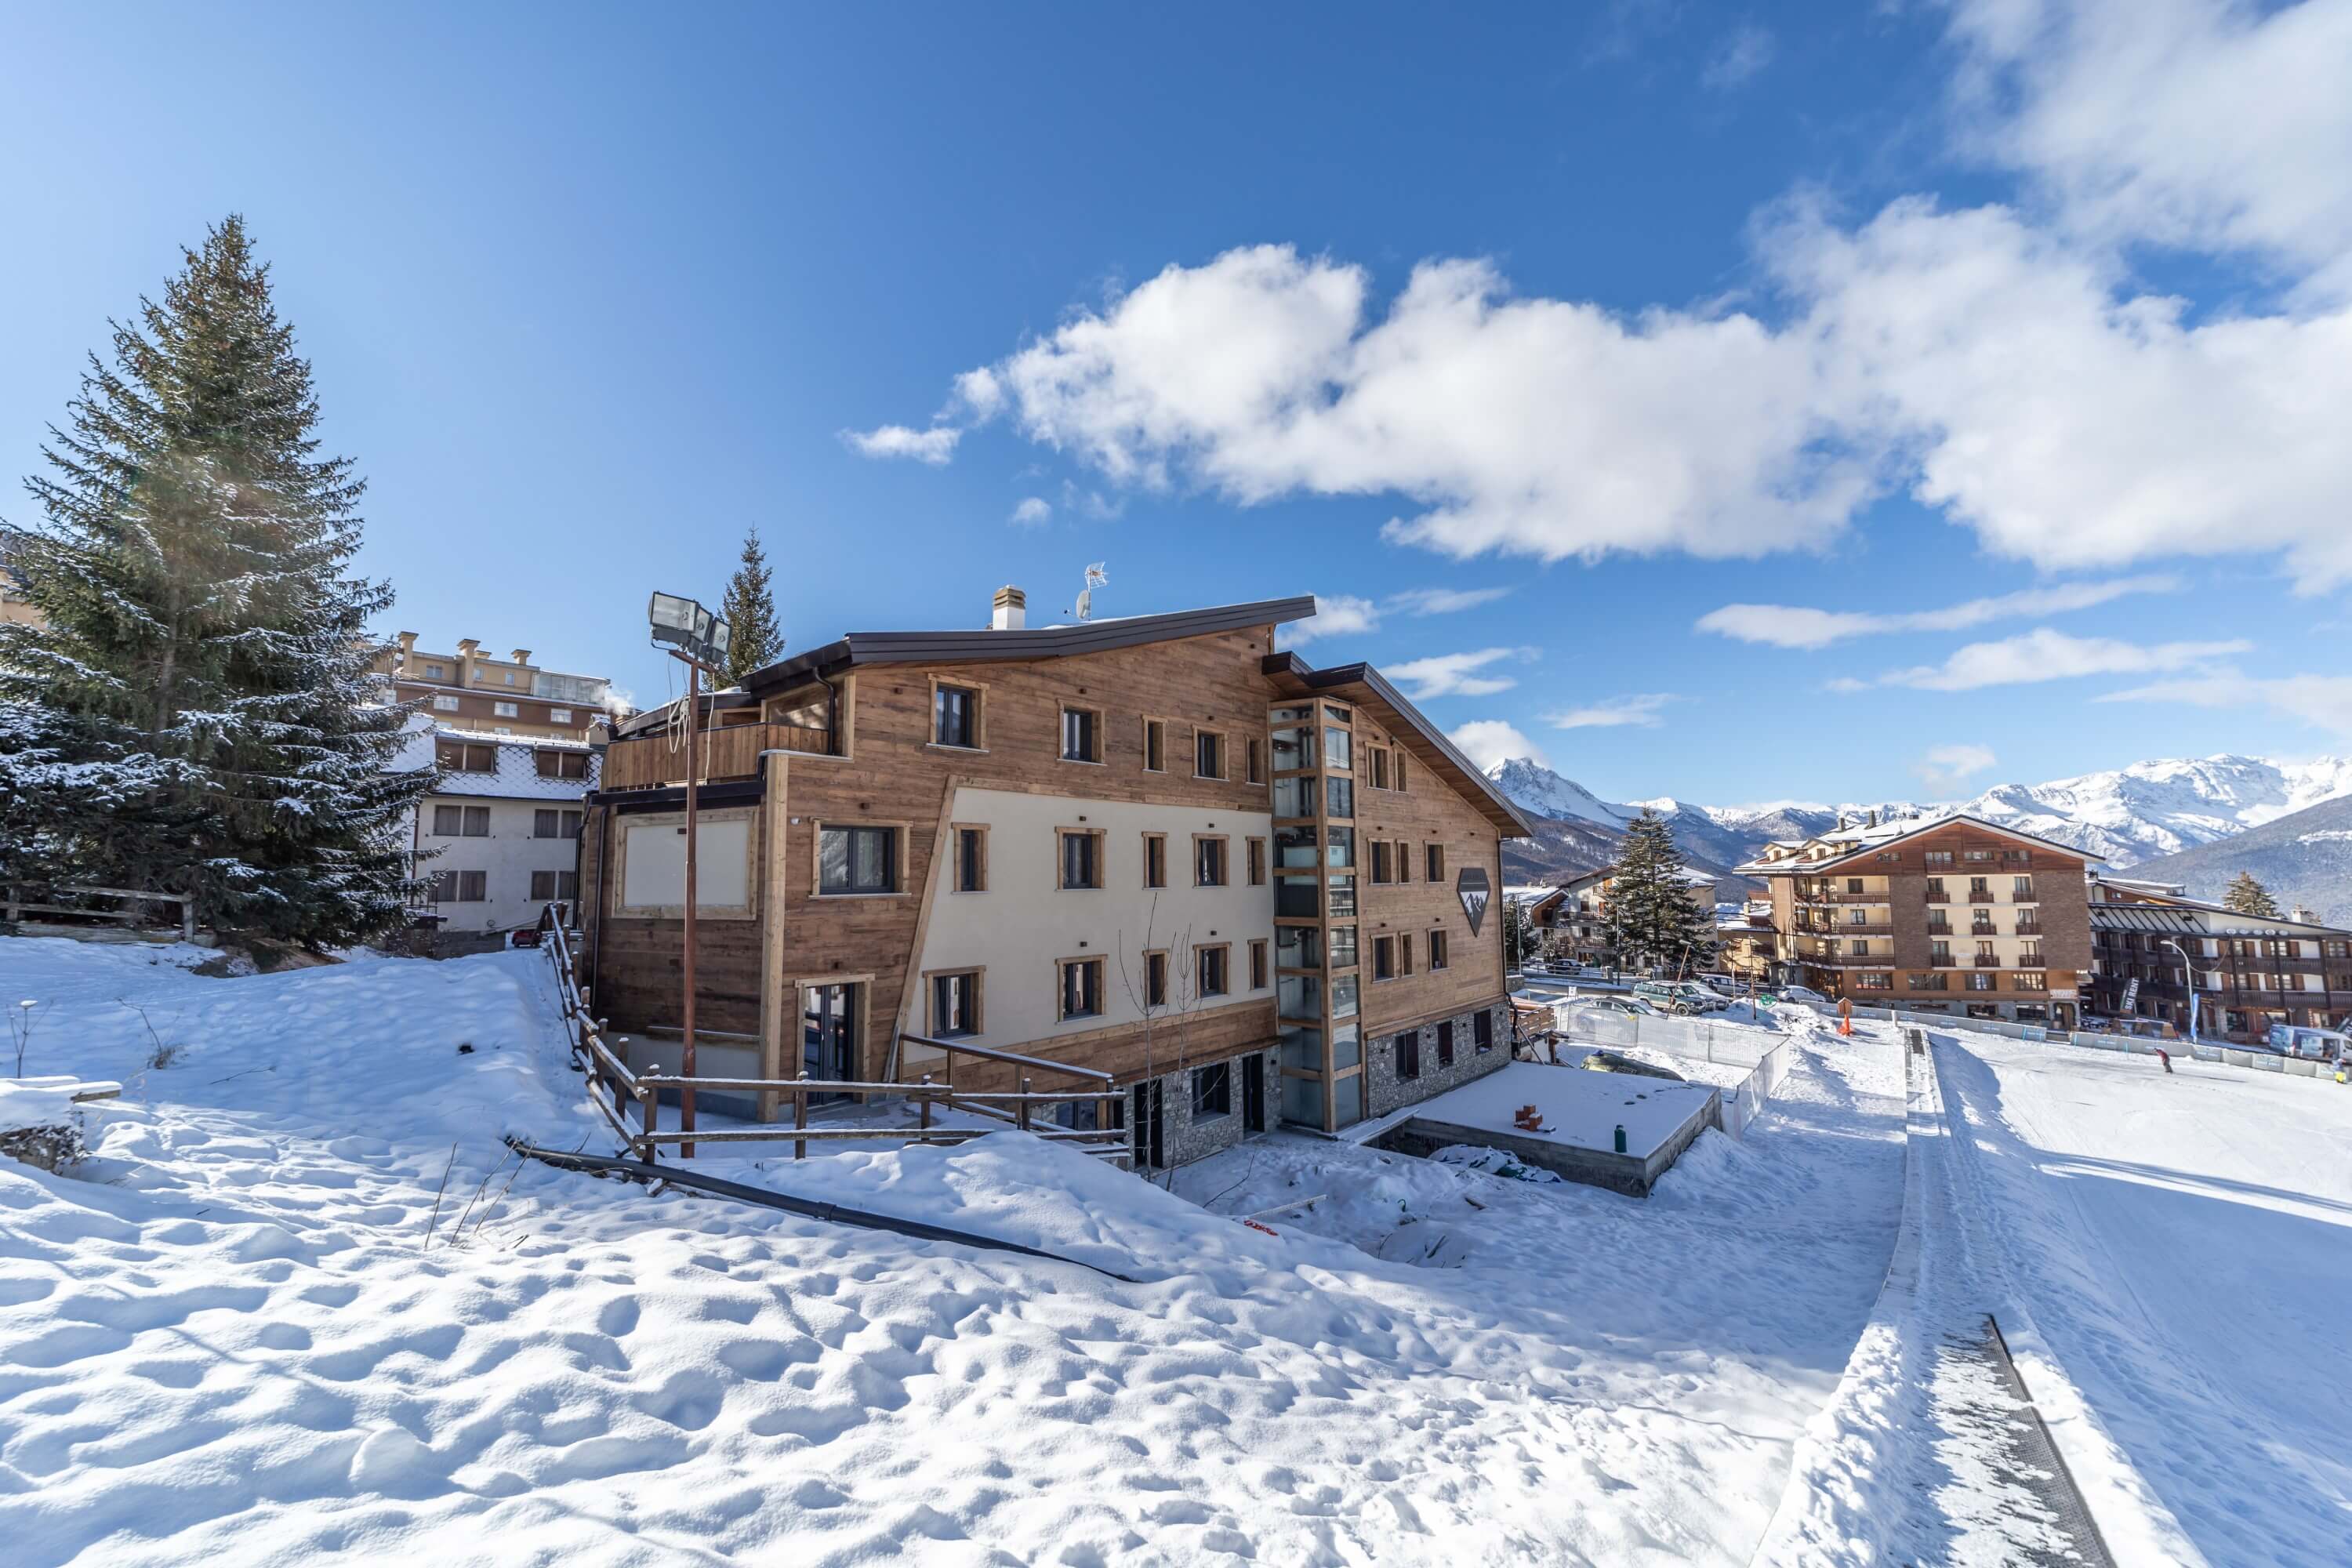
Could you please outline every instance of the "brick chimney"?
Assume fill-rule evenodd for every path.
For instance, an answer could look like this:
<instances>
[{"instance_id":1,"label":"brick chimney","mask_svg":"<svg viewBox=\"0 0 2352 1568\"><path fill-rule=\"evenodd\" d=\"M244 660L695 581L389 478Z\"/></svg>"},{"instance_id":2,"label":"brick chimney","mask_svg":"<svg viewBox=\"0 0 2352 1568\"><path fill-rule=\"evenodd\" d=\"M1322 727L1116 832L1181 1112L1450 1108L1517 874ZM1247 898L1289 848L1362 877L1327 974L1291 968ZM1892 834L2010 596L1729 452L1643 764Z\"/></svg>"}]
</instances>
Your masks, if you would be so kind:
<instances>
[{"instance_id":1,"label":"brick chimney","mask_svg":"<svg viewBox=\"0 0 2352 1568\"><path fill-rule=\"evenodd\" d=\"M1019 587L1006 585L997 590L992 599L992 630L1020 630L1025 628L1025 595Z\"/></svg>"},{"instance_id":2,"label":"brick chimney","mask_svg":"<svg viewBox=\"0 0 2352 1568\"><path fill-rule=\"evenodd\" d=\"M517 648L512 650L511 658L512 662L519 665L529 665L530 658L530 650L524 648Z\"/></svg>"}]
</instances>

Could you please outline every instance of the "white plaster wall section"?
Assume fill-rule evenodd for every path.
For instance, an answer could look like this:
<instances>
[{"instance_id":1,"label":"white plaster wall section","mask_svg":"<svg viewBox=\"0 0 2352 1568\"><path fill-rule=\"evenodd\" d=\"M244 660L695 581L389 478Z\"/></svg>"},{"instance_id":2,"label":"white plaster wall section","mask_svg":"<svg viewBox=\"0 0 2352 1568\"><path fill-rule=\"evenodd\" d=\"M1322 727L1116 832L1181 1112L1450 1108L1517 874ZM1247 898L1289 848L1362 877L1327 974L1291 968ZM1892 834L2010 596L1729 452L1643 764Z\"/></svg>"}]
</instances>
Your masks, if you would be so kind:
<instances>
[{"instance_id":1,"label":"white plaster wall section","mask_svg":"<svg viewBox=\"0 0 2352 1568\"><path fill-rule=\"evenodd\" d=\"M934 893L918 972L983 967L981 1044L1006 1047L1140 1020L1145 949L1230 942L1230 991L1223 1002L1206 1001L1190 1016L1196 1019L1222 1005L1263 1002L1273 994L1272 985L1250 989L1248 942L1273 935L1273 888L1249 885L1247 839L1271 837L1268 814L959 787L950 820L989 827L987 890L956 893L943 874ZM1060 1022L1055 960L1098 955L1106 959L1101 1016ZM1099 830L1104 834L1101 889L1060 889L1056 828ZM1195 886L1193 836L1227 837L1227 883L1220 888ZM1144 889L1144 834L1167 837L1167 888ZM925 997L919 993L910 1010L910 1026L919 1033L926 1024ZM1171 973L1171 994L1188 977Z\"/></svg>"}]
</instances>

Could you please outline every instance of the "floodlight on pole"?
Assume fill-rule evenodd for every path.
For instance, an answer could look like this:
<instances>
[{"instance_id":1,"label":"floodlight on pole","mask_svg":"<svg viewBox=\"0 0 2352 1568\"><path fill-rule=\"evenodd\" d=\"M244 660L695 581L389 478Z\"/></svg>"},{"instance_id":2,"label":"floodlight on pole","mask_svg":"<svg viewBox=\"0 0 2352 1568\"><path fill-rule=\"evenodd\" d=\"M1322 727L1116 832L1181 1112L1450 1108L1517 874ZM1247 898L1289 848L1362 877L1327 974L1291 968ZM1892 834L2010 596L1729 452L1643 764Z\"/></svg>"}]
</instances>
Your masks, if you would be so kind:
<instances>
[{"instance_id":1,"label":"floodlight on pole","mask_svg":"<svg viewBox=\"0 0 2352 1568\"><path fill-rule=\"evenodd\" d=\"M682 924L682 1042L679 1075L689 1081L680 1093L681 1131L690 1135L696 1127L696 1093L690 1083L697 1072L696 1009L696 969L698 734L701 725L699 674L709 669L716 684L732 631L728 623L691 598L655 592L649 598L648 619L652 641L688 666L688 685L683 709L686 742L684 900ZM689 1138L679 1145L681 1158L691 1158L695 1148Z\"/></svg>"}]
</instances>

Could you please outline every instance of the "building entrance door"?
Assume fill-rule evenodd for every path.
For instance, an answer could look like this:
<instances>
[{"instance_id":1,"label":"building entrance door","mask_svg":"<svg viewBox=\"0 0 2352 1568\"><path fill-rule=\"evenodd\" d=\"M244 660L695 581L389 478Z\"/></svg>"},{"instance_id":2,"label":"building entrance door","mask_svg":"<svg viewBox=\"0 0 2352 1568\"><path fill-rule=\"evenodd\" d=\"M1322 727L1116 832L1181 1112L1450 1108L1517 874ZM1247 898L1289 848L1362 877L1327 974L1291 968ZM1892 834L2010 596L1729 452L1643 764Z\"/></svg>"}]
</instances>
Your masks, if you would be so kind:
<instances>
[{"instance_id":1,"label":"building entrance door","mask_svg":"<svg viewBox=\"0 0 2352 1568\"><path fill-rule=\"evenodd\" d=\"M1130 1120L1132 1154L1138 1169L1147 1166L1160 1167L1165 1164L1162 1082L1157 1079L1133 1086L1133 1112Z\"/></svg>"},{"instance_id":2,"label":"building entrance door","mask_svg":"<svg viewBox=\"0 0 2352 1568\"><path fill-rule=\"evenodd\" d=\"M1254 1054L1243 1060L1243 1090L1245 1135L1265 1131L1265 1057Z\"/></svg>"},{"instance_id":3,"label":"building entrance door","mask_svg":"<svg viewBox=\"0 0 2352 1568\"><path fill-rule=\"evenodd\" d=\"M803 1067L812 1079L853 1081L858 1079L857 1049L863 984L854 983L803 987ZM811 1103L823 1103L848 1098L845 1093L811 1094Z\"/></svg>"}]
</instances>

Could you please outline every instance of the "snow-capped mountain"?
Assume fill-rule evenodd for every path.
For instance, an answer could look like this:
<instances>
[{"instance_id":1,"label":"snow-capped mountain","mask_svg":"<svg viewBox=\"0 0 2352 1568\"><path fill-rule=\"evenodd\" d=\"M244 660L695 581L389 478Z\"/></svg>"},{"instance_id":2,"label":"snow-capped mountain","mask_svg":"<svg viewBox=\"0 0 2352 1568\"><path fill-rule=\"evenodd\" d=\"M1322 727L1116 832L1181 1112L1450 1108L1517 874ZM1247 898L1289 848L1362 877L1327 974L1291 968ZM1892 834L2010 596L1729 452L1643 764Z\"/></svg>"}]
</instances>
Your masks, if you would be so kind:
<instances>
[{"instance_id":1,"label":"snow-capped mountain","mask_svg":"<svg viewBox=\"0 0 2352 1568\"><path fill-rule=\"evenodd\" d=\"M1840 816L1974 816L2101 855L2116 868L2221 840L2321 803L2352 795L2352 759L2331 757L2298 763L2228 754L2206 758L2150 760L2116 769L2032 784L2003 784L1962 802L1883 802L1832 805L1790 801L1738 808L1699 805L1665 796L1644 802L1610 803L1532 759L1509 759L1488 770L1488 776L1522 808L1542 818L1621 831L1645 805L1667 818L1686 857L1713 869L1738 864L1772 838L1803 838L1834 826ZM1589 830L1573 836L1574 870L1605 848ZM1539 876L1550 868L1540 840L1522 869Z\"/></svg>"}]
</instances>

